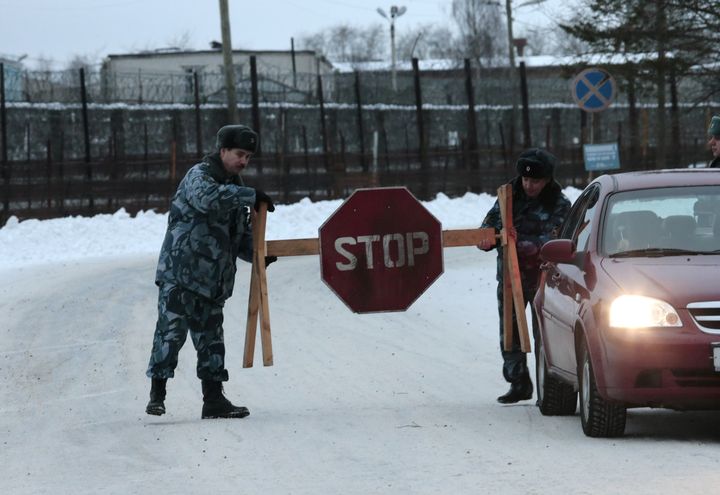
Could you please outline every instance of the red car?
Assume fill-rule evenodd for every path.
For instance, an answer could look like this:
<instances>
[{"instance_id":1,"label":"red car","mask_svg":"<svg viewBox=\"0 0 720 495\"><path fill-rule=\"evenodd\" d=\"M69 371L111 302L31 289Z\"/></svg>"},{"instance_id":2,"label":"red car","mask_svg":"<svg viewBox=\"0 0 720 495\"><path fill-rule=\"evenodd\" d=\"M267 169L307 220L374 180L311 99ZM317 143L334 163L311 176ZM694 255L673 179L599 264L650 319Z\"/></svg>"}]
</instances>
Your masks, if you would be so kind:
<instances>
[{"instance_id":1,"label":"red car","mask_svg":"<svg viewBox=\"0 0 720 495\"><path fill-rule=\"evenodd\" d=\"M543 415L574 415L579 392L581 421L584 434L594 437L620 436L624 433L627 408L653 407L683 410L700 409L720 409L720 169L680 169L602 175L588 186L574 204L557 240L549 241L541 248L542 276L534 304L539 322L539 335L536 341L536 376L539 408Z\"/></svg>"}]
</instances>

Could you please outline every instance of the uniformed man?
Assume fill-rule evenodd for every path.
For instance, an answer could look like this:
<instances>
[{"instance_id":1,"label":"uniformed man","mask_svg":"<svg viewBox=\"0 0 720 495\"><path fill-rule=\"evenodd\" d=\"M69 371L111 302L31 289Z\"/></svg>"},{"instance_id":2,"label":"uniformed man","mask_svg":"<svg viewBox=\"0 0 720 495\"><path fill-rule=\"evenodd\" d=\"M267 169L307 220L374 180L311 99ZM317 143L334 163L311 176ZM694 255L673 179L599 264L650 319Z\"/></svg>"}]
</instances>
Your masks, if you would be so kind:
<instances>
[{"instance_id":1,"label":"uniformed man","mask_svg":"<svg viewBox=\"0 0 720 495\"><path fill-rule=\"evenodd\" d=\"M512 188L512 207L513 228L508 233L516 242L523 296L526 303L532 302L539 283L540 264L539 251L543 244L555 236L568 214L571 204L567 197L563 194L560 186L554 179L555 157L544 149L532 148L521 153L516 164L517 176L510 181ZM503 285L502 248L494 241L483 241L478 247L486 251L497 248L497 277L498 283L497 292L500 322L500 345L503 362L503 376L510 385L509 391L497 398L498 402L505 404L531 399L533 386L527 367L526 356L520 349L519 336L515 315L513 311L513 348L506 352L503 347ZM502 228L499 204L497 200L482 222L482 228L494 228L499 232ZM537 334L537 320L533 310L532 315L533 335Z\"/></svg>"},{"instance_id":2,"label":"uniformed man","mask_svg":"<svg viewBox=\"0 0 720 495\"><path fill-rule=\"evenodd\" d=\"M227 125L217 132L216 150L190 169L179 185L171 203L166 234L160 253L155 282L159 286L158 316L150 359L146 374L152 381L147 413L153 415L164 415L167 378L173 378L179 354L189 332L197 354L197 376L202 382L203 399L202 418L241 418L250 414L247 408L233 405L223 394L222 382L229 380L224 364L225 350L222 324L224 303L232 294L236 270L236 257L252 263L253 249L249 207L258 209L261 202L267 203L268 211L275 211L271 199L260 190L244 186L240 176L258 146L258 136L251 128L241 125ZM277 259L268 257L265 261L266 265Z\"/></svg>"}]
</instances>

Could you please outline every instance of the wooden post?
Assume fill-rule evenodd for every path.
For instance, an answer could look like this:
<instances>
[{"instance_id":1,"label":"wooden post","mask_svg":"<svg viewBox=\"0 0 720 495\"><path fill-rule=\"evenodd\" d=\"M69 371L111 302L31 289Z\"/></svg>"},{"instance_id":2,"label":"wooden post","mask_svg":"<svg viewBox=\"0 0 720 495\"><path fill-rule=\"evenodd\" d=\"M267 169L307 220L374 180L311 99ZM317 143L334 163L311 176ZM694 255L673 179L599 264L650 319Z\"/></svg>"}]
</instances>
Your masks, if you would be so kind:
<instances>
[{"instance_id":1,"label":"wooden post","mask_svg":"<svg viewBox=\"0 0 720 495\"><path fill-rule=\"evenodd\" d=\"M368 166L365 155L365 142L363 120L363 116L361 96L360 76L359 71L355 70L355 90L357 110L357 119L360 154L360 161L363 172L368 172Z\"/></svg>"},{"instance_id":2,"label":"wooden post","mask_svg":"<svg viewBox=\"0 0 720 495\"><path fill-rule=\"evenodd\" d=\"M472 71L470 61L467 57L464 61L465 69L465 78L468 106L468 128L467 132L468 140L468 150L470 153L470 166L473 170L479 168L478 145L476 120L474 90L472 82Z\"/></svg>"},{"instance_id":3,"label":"wooden post","mask_svg":"<svg viewBox=\"0 0 720 495\"><path fill-rule=\"evenodd\" d=\"M293 84L293 88L297 88L297 80L296 59L296 55L294 42L294 38L292 36L291 38L291 56L292 62Z\"/></svg>"},{"instance_id":4,"label":"wooden post","mask_svg":"<svg viewBox=\"0 0 720 495\"><path fill-rule=\"evenodd\" d=\"M248 313L243 364L245 368L253 366L255 340L257 328L257 318L259 313L261 330L261 338L264 366L273 366L273 358L268 297L265 262L266 250L265 235L267 208L267 204L261 203L259 210L253 217L252 223L253 229L253 245L254 249L248 308Z\"/></svg>"},{"instance_id":5,"label":"wooden post","mask_svg":"<svg viewBox=\"0 0 720 495\"><path fill-rule=\"evenodd\" d=\"M519 271L519 266L515 241L509 234L513 226L512 219L512 192L511 185L505 184L498 189L498 199L500 206L503 228L502 238L506 243L503 249L503 253L507 252L507 261L504 266L508 272L513 301L518 329L521 350L526 353L531 352L531 348L525 312L525 304ZM512 332L512 325L504 325L504 349L511 350L512 342L507 340L507 334ZM509 301L507 294L507 284L504 284L503 301ZM505 309L509 305L503 305Z\"/></svg>"},{"instance_id":6,"label":"wooden post","mask_svg":"<svg viewBox=\"0 0 720 495\"><path fill-rule=\"evenodd\" d=\"M4 64L0 62L0 126L2 130L1 138L2 152L2 163L4 167L7 163L8 159L7 142L7 116L5 88L5 75Z\"/></svg>"},{"instance_id":7,"label":"wooden post","mask_svg":"<svg viewBox=\"0 0 720 495\"><path fill-rule=\"evenodd\" d=\"M200 107L199 84L199 79L197 71L193 71L194 98L195 114L196 147L196 157L200 158L203 154L202 131L202 123Z\"/></svg>"},{"instance_id":8,"label":"wooden post","mask_svg":"<svg viewBox=\"0 0 720 495\"><path fill-rule=\"evenodd\" d=\"M531 130L529 112L529 103L527 81L525 61L521 61L519 66L521 86L522 108L523 130L523 145L526 149L532 146Z\"/></svg>"},{"instance_id":9,"label":"wooden post","mask_svg":"<svg viewBox=\"0 0 720 495\"><path fill-rule=\"evenodd\" d=\"M86 178L88 183L89 203L89 207L91 211L94 209L94 196L92 188L92 168L90 162L91 157L88 115L87 100L87 95L84 68L80 68L79 71L80 76L82 111L84 142L86 170Z\"/></svg>"},{"instance_id":10,"label":"wooden post","mask_svg":"<svg viewBox=\"0 0 720 495\"><path fill-rule=\"evenodd\" d=\"M320 115L320 124L323 153L323 159L326 171L329 172L328 148L325 115L324 100L322 82L322 78L318 73L317 77L318 95Z\"/></svg>"},{"instance_id":11,"label":"wooden post","mask_svg":"<svg viewBox=\"0 0 720 495\"><path fill-rule=\"evenodd\" d=\"M261 134L261 126L259 104L259 93L257 71L256 55L250 57L251 86L252 108L252 114L253 128L256 133ZM258 142L257 150L254 155L257 157L261 156L261 142ZM259 173L263 172L261 168L262 167L261 162L258 161Z\"/></svg>"},{"instance_id":12,"label":"wooden post","mask_svg":"<svg viewBox=\"0 0 720 495\"><path fill-rule=\"evenodd\" d=\"M427 146L425 134L423 111L422 112L423 103L421 89L419 66L419 62L417 58L413 58L412 63L414 79L417 125L421 166L421 170L424 172L422 182L421 196L426 200L428 196L428 180L427 173L429 167L427 153Z\"/></svg>"},{"instance_id":13,"label":"wooden post","mask_svg":"<svg viewBox=\"0 0 720 495\"><path fill-rule=\"evenodd\" d=\"M9 216L9 208L10 178L7 147L7 123L6 108L5 85L5 77L4 64L0 62L0 125L2 129L1 139L2 151L0 158L2 170L4 192L3 205L3 216L0 220L5 221Z\"/></svg>"}]
</instances>

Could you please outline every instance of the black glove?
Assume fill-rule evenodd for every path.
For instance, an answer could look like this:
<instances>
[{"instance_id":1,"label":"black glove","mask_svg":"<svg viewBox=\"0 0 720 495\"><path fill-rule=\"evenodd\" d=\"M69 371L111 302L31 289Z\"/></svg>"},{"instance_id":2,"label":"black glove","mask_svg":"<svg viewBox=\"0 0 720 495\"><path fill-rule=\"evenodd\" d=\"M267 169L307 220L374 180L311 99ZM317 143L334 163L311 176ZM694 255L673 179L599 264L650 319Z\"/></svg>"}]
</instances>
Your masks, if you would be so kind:
<instances>
[{"instance_id":1,"label":"black glove","mask_svg":"<svg viewBox=\"0 0 720 495\"><path fill-rule=\"evenodd\" d=\"M275 209L275 208L271 199L266 193L259 189L255 189L256 194L256 198L254 206L255 211L259 211L259 207L261 202L267 203L267 210L272 213Z\"/></svg>"},{"instance_id":2,"label":"black glove","mask_svg":"<svg viewBox=\"0 0 720 495\"><path fill-rule=\"evenodd\" d=\"M265 266L266 268L272 263L276 261L277 261L278 257L276 256L265 256L264 260L265 262Z\"/></svg>"}]
</instances>

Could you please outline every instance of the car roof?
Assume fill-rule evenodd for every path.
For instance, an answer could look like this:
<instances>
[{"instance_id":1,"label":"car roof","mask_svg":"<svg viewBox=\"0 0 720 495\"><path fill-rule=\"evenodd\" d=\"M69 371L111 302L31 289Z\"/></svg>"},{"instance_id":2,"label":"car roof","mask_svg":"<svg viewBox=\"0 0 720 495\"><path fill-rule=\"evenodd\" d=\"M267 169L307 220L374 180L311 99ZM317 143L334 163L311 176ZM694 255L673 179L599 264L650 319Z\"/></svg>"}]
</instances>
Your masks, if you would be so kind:
<instances>
[{"instance_id":1,"label":"car roof","mask_svg":"<svg viewBox=\"0 0 720 495\"><path fill-rule=\"evenodd\" d=\"M611 187L613 191L620 191L642 189L649 189L663 187L713 185L720 185L720 169L664 169L629 172L603 175L594 180L605 187Z\"/></svg>"}]
</instances>

